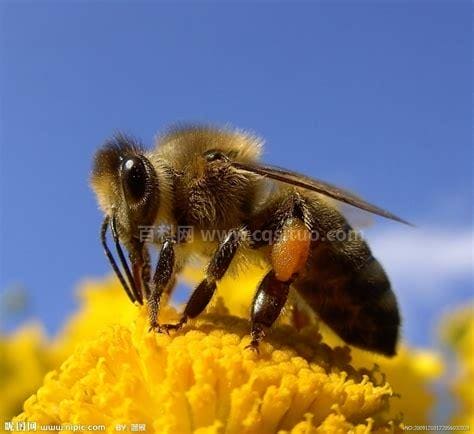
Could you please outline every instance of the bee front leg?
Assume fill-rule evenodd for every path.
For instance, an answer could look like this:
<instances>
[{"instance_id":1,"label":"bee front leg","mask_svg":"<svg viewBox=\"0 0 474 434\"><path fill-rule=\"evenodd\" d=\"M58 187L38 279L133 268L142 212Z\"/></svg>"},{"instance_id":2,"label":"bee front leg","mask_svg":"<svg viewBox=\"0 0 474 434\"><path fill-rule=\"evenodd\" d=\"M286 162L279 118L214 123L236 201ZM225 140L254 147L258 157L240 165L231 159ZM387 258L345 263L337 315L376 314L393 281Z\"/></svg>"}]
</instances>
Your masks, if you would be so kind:
<instances>
[{"instance_id":1,"label":"bee front leg","mask_svg":"<svg viewBox=\"0 0 474 434\"><path fill-rule=\"evenodd\" d=\"M151 292L148 302L149 312L150 330L155 330L159 332L168 331L158 324L157 320L161 297L163 293L173 280L175 272L175 256L174 247L175 241L171 238L165 240L160 251L160 255L153 278Z\"/></svg>"},{"instance_id":2,"label":"bee front leg","mask_svg":"<svg viewBox=\"0 0 474 434\"><path fill-rule=\"evenodd\" d=\"M212 258L209 264L206 272L206 276L200 283L193 292L178 323L174 324L165 324L160 326L166 330L178 330L187 322L189 318L195 318L207 307L216 289L216 284L223 276L227 270L239 246L246 237L246 231L243 229L237 229L229 232L217 249Z\"/></svg>"}]
</instances>

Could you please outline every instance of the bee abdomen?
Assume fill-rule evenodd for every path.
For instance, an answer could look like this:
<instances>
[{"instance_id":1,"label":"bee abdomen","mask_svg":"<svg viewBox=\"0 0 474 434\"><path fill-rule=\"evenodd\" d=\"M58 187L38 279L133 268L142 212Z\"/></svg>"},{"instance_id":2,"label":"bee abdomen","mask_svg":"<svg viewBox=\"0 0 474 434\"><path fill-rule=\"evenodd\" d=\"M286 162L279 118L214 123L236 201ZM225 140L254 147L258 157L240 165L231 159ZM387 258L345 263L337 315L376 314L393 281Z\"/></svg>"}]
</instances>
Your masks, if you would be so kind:
<instances>
[{"instance_id":1,"label":"bee abdomen","mask_svg":"<svg viewBox=\"0 0 474 434\"><path fill-rule=\"evenodd\" d=\"M395 354L400 320L396 299L387 276L385 272L377 260L369 252L357 267L353 262L348 261L344 252L321 246L316 248L308 263L305 274L299 277L294 283L294 287L308 304L328 326L334 330L346 343L390 356Z\"/></svg>"}]
</instances>

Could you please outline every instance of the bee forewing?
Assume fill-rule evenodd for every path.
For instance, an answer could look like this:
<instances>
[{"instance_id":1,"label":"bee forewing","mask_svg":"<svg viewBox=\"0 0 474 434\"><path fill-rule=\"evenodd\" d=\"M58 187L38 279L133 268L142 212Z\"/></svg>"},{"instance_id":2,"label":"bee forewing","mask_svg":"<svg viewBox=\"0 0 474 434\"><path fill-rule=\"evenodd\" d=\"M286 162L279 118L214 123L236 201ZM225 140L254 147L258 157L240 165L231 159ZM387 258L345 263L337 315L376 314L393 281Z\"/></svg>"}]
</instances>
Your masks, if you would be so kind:
<instances>
[{"instance_id":1,"label":"bee forewing","mask_svg":"<svg viewBox=\"0 0 474 434\"><path fill-rule=\"evenodd\" d=\"M238 169L252 173L281 182L314 191L339 201L380 216L412 226L412 224L390 212L383 209L375 205L369 203L359 197L348 191L328 183L324 181L309 177L305 175L282 168L274 166L262 165L237 162L232 162L231 165Z\"/></svg>"}]
</instances>

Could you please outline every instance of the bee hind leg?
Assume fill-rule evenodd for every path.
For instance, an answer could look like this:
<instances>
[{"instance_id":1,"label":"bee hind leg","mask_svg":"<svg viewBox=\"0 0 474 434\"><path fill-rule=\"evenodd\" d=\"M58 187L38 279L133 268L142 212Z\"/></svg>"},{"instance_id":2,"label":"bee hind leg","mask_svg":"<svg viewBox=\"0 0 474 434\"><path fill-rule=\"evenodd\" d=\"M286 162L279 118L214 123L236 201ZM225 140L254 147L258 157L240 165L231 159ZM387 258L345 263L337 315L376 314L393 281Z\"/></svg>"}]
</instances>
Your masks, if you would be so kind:
<instances>
[{"instance_id":1,"label":"bee hind leg","mask_svg":"<svg viewBox=\"0 0 474 434\"><path fill-rule=\"evenodd\" d=\"M305 266L309 255L311 239L311 232L304 222L305 218L303 209L297 197L291 197L286 201L280 204L280 213L278 209L273 212L274 218L270 219L269 226L279 230L272 239L270 258L272 269L264 278L260 284L252 303L251 312L251 342L248 348L258 351L258 346L265 334L265 328L271 327L280 314L287 300L290 286L293 281Z\"/></svg>"},{"instance_id":2,"label":"bee hind leg","mask_svg":"<svg viewBox=\"0 0 474 434\"><path fill-rule=\"evenodd\" d=\"M280 314L287 300L291 280L284 281L278 280L273 269L264 278L260 284L252 303L251 312L251 341L247 348L258 352L258 347L265 335L265 328L271 327Z\"/></svg>"}]
</instances>

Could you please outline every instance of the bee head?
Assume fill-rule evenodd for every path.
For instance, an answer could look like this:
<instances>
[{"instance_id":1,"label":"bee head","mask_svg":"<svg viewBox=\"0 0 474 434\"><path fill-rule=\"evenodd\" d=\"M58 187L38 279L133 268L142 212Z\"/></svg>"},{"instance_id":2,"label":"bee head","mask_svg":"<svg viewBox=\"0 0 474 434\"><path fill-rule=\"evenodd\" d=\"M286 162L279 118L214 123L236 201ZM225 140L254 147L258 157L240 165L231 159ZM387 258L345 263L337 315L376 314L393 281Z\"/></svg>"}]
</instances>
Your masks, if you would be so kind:
<instances>
[{"instance_id":1,"label":"bee head","mask_svg":"<svg viewBox=\"0 0 474 434\"><path fill-rule=\"evenodd\" d=\"M96 153L91 178L91 185L96 194L99 205L105 214L116 219L117 225L121 240L127 244L127 239L135 235L140 225L149 225L153 224L159 205L159 190L158 179L154 167L144 155L144 151L138 142L131 138L124 135L116 135L110 140Z\"/></svg>"},{"instance_id":2,"label":"bee head","mask_svg":"<svg viewBox=\"0 0 474 434\"><path fill-rule=\"evenodd\" d=\"M104 145L95 155L91 179L91 185L96 194L98 202L105 215L101 230L101 241L105 252L117 276L128 295L133 302L143 303L143 294L147 294L147 277L149 257L144 243L139 236L140 226L147 226L152 225L157 215L160 199L157 173L137 141L124 135L117 135L108 141ZM125 278L120 270L107 244L106 235L109 225L120 262L125 273ZM122 243L126 247L131 265L130 267L120 245Z\"/></svg>"}]
</instances>

